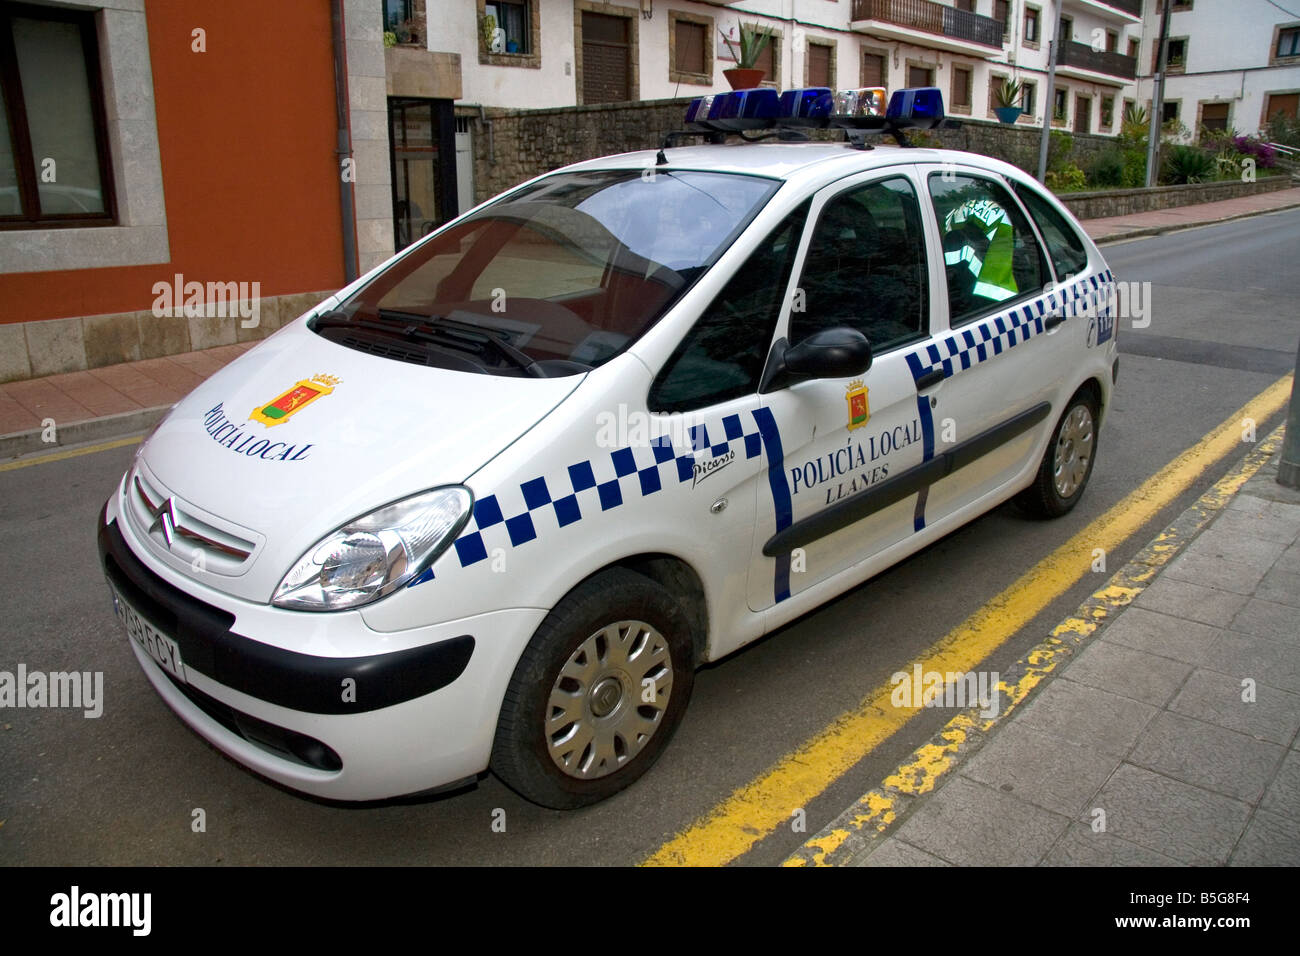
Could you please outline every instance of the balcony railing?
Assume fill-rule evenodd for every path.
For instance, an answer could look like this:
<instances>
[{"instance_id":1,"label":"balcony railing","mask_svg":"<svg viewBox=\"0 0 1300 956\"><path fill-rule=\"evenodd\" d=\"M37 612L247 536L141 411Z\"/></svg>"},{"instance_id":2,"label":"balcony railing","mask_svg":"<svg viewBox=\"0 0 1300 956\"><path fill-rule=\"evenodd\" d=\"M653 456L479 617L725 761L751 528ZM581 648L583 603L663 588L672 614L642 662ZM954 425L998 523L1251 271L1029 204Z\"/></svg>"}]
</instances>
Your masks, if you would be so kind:
<instances>
[{"instance_id":1,"label":"balcony railing","mask_svg":"<svg viewBox=\"0 0 1300 956\"><path fill-rule=\"evenodd\" d=\"M998 20L927 0L853 0L852 17L853 21L878 20L940 36L962 40L995 48L1001 48L1003 41L1003 24Z\"/></svg>"},{"instance_id":2,"label":"balcony railing","mask_svg":"<svg viewBox=\"0 0 1300 956\"><path fill-rule=\"evenodd\" d=\"M1096 51L1089 45L1073 41L1062 43L1058 57L1058 65L1075 67L1126 79L1134 79L1136 75L1136 58L1124 55L1117 52Z\"/></svg>"}]
</instances>

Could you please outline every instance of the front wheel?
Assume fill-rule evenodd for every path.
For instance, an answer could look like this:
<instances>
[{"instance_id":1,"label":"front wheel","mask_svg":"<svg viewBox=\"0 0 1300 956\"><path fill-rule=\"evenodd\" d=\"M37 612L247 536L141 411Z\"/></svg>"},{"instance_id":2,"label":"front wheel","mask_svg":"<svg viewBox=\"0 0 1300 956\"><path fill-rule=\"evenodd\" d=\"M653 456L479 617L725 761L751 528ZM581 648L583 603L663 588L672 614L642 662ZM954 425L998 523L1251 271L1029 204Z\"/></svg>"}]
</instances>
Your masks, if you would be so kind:
<instances>
[{"instance_id":1,"label":"front wheel","mask_svg":"<svg viewBox=\"0 0 1300 956\"><path fill-rule=\"evenodd\" d=\"M1097 439L1098 404L1091 389L1085 388L1075 393L1058 423L1046 450L1033 484L1015 499L1028 512L1037 517L1049 518L1062 516L1071 510L1081 497L1089 479L1094 464Z\"/></svg>"},{"instance_id":2,"label":"front wheel","mask_svg":"<svg viewBox=\"0 0 1300 956\"><path fill-rule=\"evenodd\" d=\"M626 569L611 569L579 585L548 614L522 655L505 694L492 754L492 770L509 786L533 802L556 809L573 809L599 801L630 785L654 763L679 723L693 687L693 646L688 619L676 599L651 579Z\"/></svg>"}]
</instances>

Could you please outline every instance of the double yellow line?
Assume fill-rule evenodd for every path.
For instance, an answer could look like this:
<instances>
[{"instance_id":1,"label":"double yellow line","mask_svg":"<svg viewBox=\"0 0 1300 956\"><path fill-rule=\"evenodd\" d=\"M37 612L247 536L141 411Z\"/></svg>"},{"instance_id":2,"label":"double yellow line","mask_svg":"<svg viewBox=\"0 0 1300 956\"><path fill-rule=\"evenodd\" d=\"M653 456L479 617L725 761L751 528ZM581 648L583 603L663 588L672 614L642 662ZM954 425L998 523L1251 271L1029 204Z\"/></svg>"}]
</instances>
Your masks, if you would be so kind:
<instances>
[{"instance_id":1,"label":"double yellow line","mask_svg":"<svg viewBox=\"0 0 1300 956\"><path fill-rule=\"evenodd\" d=\"M971 670L1079 580L1092 566L1094 549L1113 551L1191 486L1211 465L1242 445L1247 419L1260 426L1283 407L1290 394L1291 375L1278 380L1085 528L1081 530L927 650L917 660L923 671L954 672ZM656 850L644 865L722 865L737 859L781 826L789 823L795 810L805 807L832 783L903 726L919 709L893 706L893 686L886 682L870 692L862 702L750 783L735 792Z\"/></svg>"}]
</instances>

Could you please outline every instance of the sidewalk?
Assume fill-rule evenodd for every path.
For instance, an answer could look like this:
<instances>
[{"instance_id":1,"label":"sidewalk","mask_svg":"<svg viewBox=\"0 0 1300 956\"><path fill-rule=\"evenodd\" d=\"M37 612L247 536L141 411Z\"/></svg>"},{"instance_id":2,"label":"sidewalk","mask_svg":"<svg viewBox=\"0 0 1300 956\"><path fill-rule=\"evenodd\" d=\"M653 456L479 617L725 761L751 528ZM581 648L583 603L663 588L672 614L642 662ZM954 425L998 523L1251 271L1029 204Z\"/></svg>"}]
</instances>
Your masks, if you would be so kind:
<instances>
[{"instance_id":1,"label":"sidewalk","mask_svg":"<svg viewBox=\"0 0 1300 956\"><path fill-rule=\"evenodd\" d=\"M1081 223L1090 237L1099 242L1154 235L1168 230L1229 220L1294 207L1300 204L1300 188L1290 188L1239 198L1152 211L1138 214L1102 219L1085 220Z\"/></svg>"},{"instance_id":2,"label":"sidewalk","mask_svg":"<svg viewBox=\"0 0 1300 956\"><path fill-rule=\"evenodd\" d=\"M207 377L257 343L244 343L0 385L0 460L51 450L55 447L114 439L149 429L177 401ZM1103 241L1155 234L1170 229L1221 221L1300 205L1300 187L1253 196L1113 218L1087 220L1081 224L1093 239ZM51 419L57 424L56 443L45 441L43 423Z\"/></svg>"},{"instance_id":3,"label":"sidewalk","mask_svg":"<svg viewBox=\"0 0 1300 956\"><path fill-rule=\"evenodd\" d=\"M1300 494L1275 483L1279 441L1275 435L1235 470L1236 480L1259 467L1234 495L1231 475L1181 517L1104 590L1129 593L1120 610L1038 686L1030 700L995 722L975 747L952 754L932 791L899 800L887 780L806 844L786 865L923 866L976 865L1177 866L1186 865L1297 865L1300 854ZM1159 550L1180 537L1191 538L1181 554L1152 574ZM900 810L894 816L872 811L893 798Z\"/></svg>"}]
</instances>

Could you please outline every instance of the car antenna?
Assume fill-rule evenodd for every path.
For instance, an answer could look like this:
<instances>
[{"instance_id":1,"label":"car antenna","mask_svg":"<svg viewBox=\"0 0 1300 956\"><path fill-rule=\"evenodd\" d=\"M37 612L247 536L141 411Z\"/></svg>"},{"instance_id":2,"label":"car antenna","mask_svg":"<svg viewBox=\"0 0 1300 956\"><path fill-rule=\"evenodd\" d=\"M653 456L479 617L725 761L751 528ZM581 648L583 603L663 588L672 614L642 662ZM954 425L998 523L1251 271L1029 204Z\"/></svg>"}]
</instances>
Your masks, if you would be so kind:
<instances>
[{"instance_id":1,"label":"car antenna","mask_svg":"<svg viewBox=\"0 0 1300 956\"><path fill-rule=\"evenodd\" d=\"M709 144L722 144L725 140L725 135L719 132L698 130L674 130L664 134L656 155L656 166L667 165L668 161L665 150L674 146L674 140L687 137L703 137Z\"/></svg>"}]
</instances>

